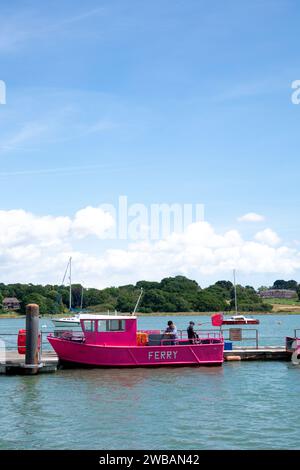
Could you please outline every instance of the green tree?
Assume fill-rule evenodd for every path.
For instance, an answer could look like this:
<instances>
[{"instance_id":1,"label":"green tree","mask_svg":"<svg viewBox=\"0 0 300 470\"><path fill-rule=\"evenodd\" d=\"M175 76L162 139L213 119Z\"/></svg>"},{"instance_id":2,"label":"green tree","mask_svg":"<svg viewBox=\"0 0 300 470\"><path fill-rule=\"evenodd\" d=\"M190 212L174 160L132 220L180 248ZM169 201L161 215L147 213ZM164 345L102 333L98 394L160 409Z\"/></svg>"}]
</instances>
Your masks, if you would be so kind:
<instances>
[{"instance_id":1,"label":"green tree","mask_svg":"<svg viewBox=\"0 0 300 470\"><path fill-rule=\"evenodd\" d=\"M254 288L250 286L242 287L241 285L237 285L236 288L237 292L237 296L238 310L241 311L272 311L272 305L263 302L256 292ZM233 311L235 307L234 293L234 289L232 289L231 294L231 299L230 306Z\"/></svg>"},{"instance_id":2,"label":"green tree","mask_svg":"<svg viewBox=\"0 0 300 470\"><path fill-rule=\"evenodd\" d=\"M298 286L298 285L297 281L293 280L286 281L284 280L276 280L274 283L272 288L275 289L282 289L293 290L297 290Z\"/></svg>"},{"instance_id":3,"label":"green tree","mask_svg":"<svg viewBox=\"0 0 300 470\"><path fill-rule=\"evenodd\" d=\"M39 310L41 315L44 315L50 313L52 313L48 311L49 305L47 301L47 298L37 293L31 293L33 294L26 295L23 299L21 307L22 312L24 313L27 305L31 303L35 303L35 304L39 305Z\"/></svg>"},{"instance_id":4,"label":"green tree","mask_svg":"<svg viewBox=\"0 0 300 470\"><path fill-rule=\"evenodd\" d=\"M214 293L206 289L199 292L198 293L195 302L194 306L196 311L204 312L224 310L226 306L226 303L224 299L220 296L218 296L214 295Z\"/></svg>"},{"instance_id":5,"label":"green tree","mask_svg":"<svg viewBox=\"0 0 300 470\"><path fill-rule=\"evenodd\" d=\"M225 291L229 293L233 287L233 286L232 282L224 280L220 280L222 281L218 281L213 285L221 288Z\"/></svg>"},{"instance_id":6,"label":"green tree","mask_svg":"<svg viewBox=\"0 0 300 470\"><path fill-rule=\"evenodd\" d=\"M164 278L160 283L160 289L170 292L174 292L183 293L191 292L195 293L199 291L201 289L200 288L197 282L189 279L184 276L174 276L176 277L172 277Z\"/></svg>"},{"instance_id":7,"label":"green tree","mask_svg":"<svg viewBox=\"0 0 300 470\"><path fill-rule=\"evenodd\" d=\"M165 311L166 297L165 299L164 293L157 289L151 289L145 293L142 300L141 307L150 309L154 312Z\"/></svg>"}]
</instances>

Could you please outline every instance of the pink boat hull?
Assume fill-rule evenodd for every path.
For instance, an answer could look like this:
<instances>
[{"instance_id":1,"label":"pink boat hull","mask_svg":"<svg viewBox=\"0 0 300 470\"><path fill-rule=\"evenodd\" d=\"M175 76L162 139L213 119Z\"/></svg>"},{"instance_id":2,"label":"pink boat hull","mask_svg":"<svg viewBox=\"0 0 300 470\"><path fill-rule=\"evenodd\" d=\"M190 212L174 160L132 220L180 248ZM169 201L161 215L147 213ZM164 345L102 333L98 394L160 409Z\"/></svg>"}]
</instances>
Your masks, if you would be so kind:
<instances>
[{"instance_id":1,"label":"pink boat hull","mask_svg":"<svg viewBox=\"0 0 300 470\"><path fill-rule=\"evenodd\" d=\"M202 365L222 365L224 358L223 356L224 346L224 341L209 342L208 344L195 344L156 346L131 346L99 345L76 342L49 336L48 339L58 356L61 362L100 367L142 367L165 366Z\"/></svg>"}]
</instances>

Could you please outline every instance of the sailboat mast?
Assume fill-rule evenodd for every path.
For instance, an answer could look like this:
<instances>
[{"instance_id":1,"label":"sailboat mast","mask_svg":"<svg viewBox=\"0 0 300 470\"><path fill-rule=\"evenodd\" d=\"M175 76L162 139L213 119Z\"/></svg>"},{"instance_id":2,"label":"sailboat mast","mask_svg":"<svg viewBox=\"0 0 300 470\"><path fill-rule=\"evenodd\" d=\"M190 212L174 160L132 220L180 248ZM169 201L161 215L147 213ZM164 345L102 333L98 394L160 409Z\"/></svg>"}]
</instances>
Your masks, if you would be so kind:
<instances>
[{"instance_id":1,"label":"sailboat mast","mask_svg":"<svg viewBox=\"0 0 300 470\"><path fill-rule=\"evenodd\" d=\"M69 309L71 312L72 308L72 263L72 257L70 257L69 262Z\"/></svg>"},{"instance_id":2,"label":"sailboat mast","mask_svg":"<svg viewBox=\"0 0 300 470\"><path fill-rule=\"evenodd\" d=\"M83 307L83 297L84 289L82 285L81 298L81 302L80 311L82 311Z\"/></svg>"},{"instance_id":3,"label":"sailboat mast","mask_svg":"<svg viewBox=\"0 0 300 470\"><path fill-rule=\"evenodd\" d=\"M236 281L236 271L234 268L233 272L234 284L234 289L235 305L235 311L237 315L238 313L237 298Z\"/></svg>"}]
</instances>

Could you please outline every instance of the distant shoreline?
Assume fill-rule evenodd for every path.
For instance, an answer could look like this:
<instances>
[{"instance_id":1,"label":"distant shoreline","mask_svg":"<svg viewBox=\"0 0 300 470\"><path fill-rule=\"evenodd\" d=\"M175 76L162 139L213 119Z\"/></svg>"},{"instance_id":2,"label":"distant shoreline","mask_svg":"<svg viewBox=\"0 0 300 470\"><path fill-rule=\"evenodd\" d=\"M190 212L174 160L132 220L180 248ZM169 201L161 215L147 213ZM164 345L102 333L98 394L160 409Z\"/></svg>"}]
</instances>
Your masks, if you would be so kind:
<instances>
[{"instance_id":1,"label":"distant shoreline","mask_svg":"<svg viewBox=\"0 0 300 470\"><path fill-rule=\"evenodd\" d=\"M217 312L153 312L151 313L137 313L137 317L156 317L161 316L165 317L182 316L209 316ZM289 311L277 311L275 312L240 312L239 314L247 316L259 316L266 315L270 316L274 315L278 316L283 315L300 315L300 312ZM26 317L24 314L20 315L16 314L0 314L0 319L25 319ZM70 315L69 313L58 315L44 315L40 317L46 319L57 318L61 318ZM235 314L235 312L229 312L224 315L227 316L231 316ZM114 312L111 312L112 317ZM123 313L125 316L126 314L124 311ZM117 313L120 314L120 312Z\"/></svg>"}]
</instances>

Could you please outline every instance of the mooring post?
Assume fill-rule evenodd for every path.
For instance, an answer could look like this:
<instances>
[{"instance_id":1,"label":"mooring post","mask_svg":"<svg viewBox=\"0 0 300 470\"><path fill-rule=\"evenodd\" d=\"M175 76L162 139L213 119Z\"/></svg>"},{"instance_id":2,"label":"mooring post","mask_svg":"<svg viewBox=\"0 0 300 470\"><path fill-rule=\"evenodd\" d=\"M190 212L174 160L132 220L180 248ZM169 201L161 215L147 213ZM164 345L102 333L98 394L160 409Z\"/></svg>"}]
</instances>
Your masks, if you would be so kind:
<instances>
[{"instance_id":1,"label":"mooring post","mask_svg":"<svg viewBox=\"0 0 300 470\"><path fill-rule=\"evenodd\" d=\"M28 304L26 307L26 345L25 366L26 374L31 375L37 373L39 368L39 306L36 304Z\"/></svg>"}]
</instances>

